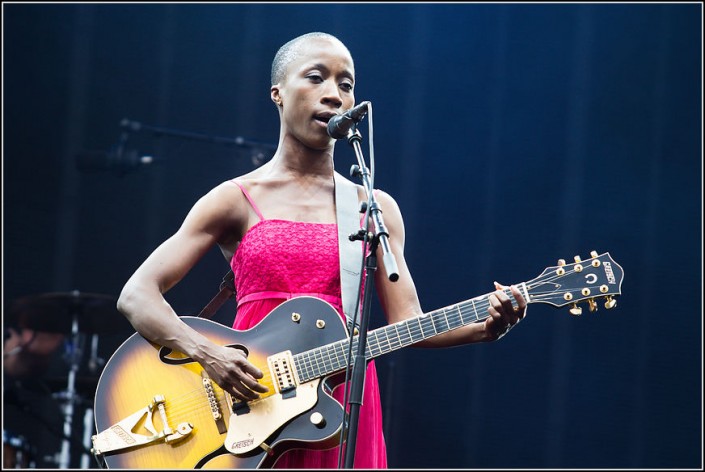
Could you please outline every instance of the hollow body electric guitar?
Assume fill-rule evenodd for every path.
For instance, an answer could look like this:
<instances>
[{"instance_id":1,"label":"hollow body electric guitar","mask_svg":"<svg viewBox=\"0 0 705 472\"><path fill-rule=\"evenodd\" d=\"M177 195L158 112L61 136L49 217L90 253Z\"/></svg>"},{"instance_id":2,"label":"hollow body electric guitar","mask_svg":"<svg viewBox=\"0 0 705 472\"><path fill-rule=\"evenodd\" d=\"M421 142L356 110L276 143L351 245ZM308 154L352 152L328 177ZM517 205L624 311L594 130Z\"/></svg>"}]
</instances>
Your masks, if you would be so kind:
<instances>
[{"instance_id":1,"label":"hollow body electric guitar","mask_svg":"<svg viewBox=\"0 0 705 472\"><path fill-rule=\"evenodd\" d=\"M92 439L92 452L103 466L113 468L223 468L246 469L271 467L282 453L293 448L327 449L338 445L344 417L343 406L332 397L332 390L343 381L350 339L341 317L331 305L314 297L298 297L282 303L255 326L245 331L237 331L203 318L181 317L184 322L214 342L243 349L251 362L264 372L262 382L270 391L252 402L238 402L213 382L199 364L182 354L150 342L136 333L126 340L108 361L98 383L95 400L96 435ZM571 314L581 314L578 302L588 300L591 312L597 308L596 298L605 297L605 307L612 308L616 302L614 296L621 294L623 270L609 255L593 252L591 258L547 268L539 277L517 285L528 303L546 303L558 307L572 304ZM488 294L367 332L366 361L468 324L488 318ZM353 352L357 351L357 336L353 336ZM508 288L505 293L516 303Z\"/></svg>"}]
</instances>

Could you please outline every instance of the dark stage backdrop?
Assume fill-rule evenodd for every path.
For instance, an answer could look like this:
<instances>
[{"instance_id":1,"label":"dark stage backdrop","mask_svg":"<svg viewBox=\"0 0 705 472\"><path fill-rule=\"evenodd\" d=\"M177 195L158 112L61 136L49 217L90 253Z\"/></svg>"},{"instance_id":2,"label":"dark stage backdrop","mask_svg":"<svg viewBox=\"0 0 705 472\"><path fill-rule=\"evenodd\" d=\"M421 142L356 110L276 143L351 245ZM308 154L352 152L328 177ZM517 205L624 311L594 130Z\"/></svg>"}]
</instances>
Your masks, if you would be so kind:
<instances>
[{"instance_id":1,"label":"dark stage backdrop","mask_svg":"<svg viewBox=\"0 0 705 472\"><path fill-rule=\"evenodd\" d=\"M390 467L447 468L702 468L702 48L702 6L693 4L4 4L3 8L4 112L3 175L3 305L6 316L15 299L34 294L77 290L116 296L141 261L177 228L193 203L216 184L253 169L257 153L236 146L141 131L128 132L123 156L153 156L157 164L90 172L76 168L79 153L105 153L118 143L123 118L179 131L276 143L279 117L269 97L270 63L279 45L308 31L326 31L339 37L352 50L357 72L356 98L373 102L377 186L395 196L405 216L407 257L425 311L490 292L494 280L507 284L531 279L559 259L608 251L626 272L617 308L573 317L566 310L538 304L529 307L527 319L500 342L441 350L406 349L378 359ZM215 293L228 264L215 249L166 297L180 314L196 314ZM355 158L347 143L339 142L335 167L345 173ZM32 427L29 441L47 449L57 445L45 428ZM127 336L119 333L100 339L106 357ZM217 315L224 324L233 321L231 304ZM372 324L381 324L383 315L376 308ZM57 360L54 374L61 378L62 363ZM56 424L59 413L45 411ZM367 120L360 127L367 139Z\"/></svg>"}]
</instances>

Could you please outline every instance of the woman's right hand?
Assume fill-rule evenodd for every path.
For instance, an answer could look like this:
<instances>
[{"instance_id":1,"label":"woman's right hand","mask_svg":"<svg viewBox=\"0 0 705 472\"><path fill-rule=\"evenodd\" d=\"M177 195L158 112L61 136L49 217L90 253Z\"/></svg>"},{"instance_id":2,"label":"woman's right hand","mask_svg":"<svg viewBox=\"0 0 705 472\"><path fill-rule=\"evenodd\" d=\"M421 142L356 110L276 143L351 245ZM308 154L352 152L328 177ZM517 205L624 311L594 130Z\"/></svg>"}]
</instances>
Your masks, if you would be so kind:
<instances>
[{"instance_id":1,"label":"woman's right hand","mask_svg":"<svg viewBox=\"0 0 705 472\"><path fill-rule=\"evenodd\" d=\"M247 360L246 355L241 349L213 344L205 353L199 362L213 381L239 401L250 401L259 398L259 394L270 391L266 386L259 383L257 379L263 379L263 372Z\"/></svg>"}]
</instances>

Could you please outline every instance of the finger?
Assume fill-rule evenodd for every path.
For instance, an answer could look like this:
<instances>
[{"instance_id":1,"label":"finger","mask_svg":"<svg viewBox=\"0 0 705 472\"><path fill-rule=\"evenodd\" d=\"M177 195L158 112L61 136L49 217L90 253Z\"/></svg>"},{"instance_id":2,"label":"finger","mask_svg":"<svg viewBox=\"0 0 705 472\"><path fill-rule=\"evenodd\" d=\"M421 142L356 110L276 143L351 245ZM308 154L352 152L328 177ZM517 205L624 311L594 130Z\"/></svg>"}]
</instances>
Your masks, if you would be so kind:
<instances>
[{"instance_id":1,"label":"finger","mask_svg":"<svg viewBox=\"0 0 705 472\"><path fill-rule=\"evenodd\" d=\"M515 285L511 285L510 289L514 297L517 302L517 309L516 311L518 315L519 319L521 319L525 316L527 303L520 291Z\"/></svg>"},{"instance_id":2,"label":"finger","mask_svg":"<svg viewBox=\"0 0 705 472\"><path fill-rule=\"evenodd\" d=\"M264 374L260 369L250 362L245 360L241 363L241 367L244 372L248 374L254 378L259 379L263 378Z\"/></svg>"},{"instance_id":3,"label":"finger","mask_svg":"<svg viewBox=\"0 0 705 472\"><path fill-rule=\"evenodd\" d=\"M489 331L493 334L495 338L499 338L508 331L510 325L504 320L503 320L501 315L494 307L490 306L488 310L490 314L491 319L489 325L490 326Z\"/></svg>"},{"instance_id":4,"label":"finger","mask_svg":"<svg viewBox=\"0 0 705 472\"><path fill-rule=\"evenodd\" d=\"M256 392L265 393L269 391L269 390L265 385L261 384L255 379L249 376L248 376L241 381L247 388L252 390Z\"/></svg>"},{"instance_id":5,"label":"finger","mask_svg":"<svg viewBox=\"0 0 705 472\"><path fill-rule=\"evenodd\" d=\"M234 384L231 388L230 392L233 396L239 400L247 402L253 400L257 398L257 394L255 394L252 390L248 389L245 385L241 383Z\"/></svg>"},{"instance_id":6,"label":"finger","mask_svg":"<svg viewBox=\"0 0 705 472\"><path fill-rule=\"evenodd\" d=\"M511 325L515 324L519 319L517 312L515 312L512 302L508 295L502 290L498 290L495 294L501 306L494 306L501 314L505 321Z\"/></svg>"},{"instance_id":7,"label":"finger","mask_svg":"<svg viewBox=\"0 0 705 472\"><path fill-rule=\"evenodd\" d=\"M259 383L256 379L262 379L264 376L263 372L258 368L252 364L245 360L240 366L243 372L243 377L239 380L245 384L248 388L261 393L265 393L269 391L268 387Z\"/></svg>"},{"instance_id":8,"label":"finger","mask_svg":"<svg viewBox=\"0 0 705 472\"><path fill-rule=\"evenodd\" d=\"M496 292L489 295L488 300L489 305L488 310L491 316L497 321L501 321L502 317L501 311L501 303Z\"/></svg>"},{"instance_id":9,"label":"finger","mask_svg":"<svg viewBox=\"0 0 705 472\"><path fill-rule=\"evenodd\" d=\"M506 316L503 309L501 302L498 300L497 295L493 293L488 299L490 305L488 308L489 315L493 318L493 322L503 329L508 325L509 325L509 321Z\"/></svg>"},{"instance_id":10,"label":"finger","mask_svg":"<svg viewBox=\"0 0 705 472\"><path fill-rule=\"evenodd\" d=\"M245 373L255 378L262 378L263 374L261 370L253 364L247 359L247 353L238 347L234 347L235 351L238 355L236 356L235 361L239 368Z\"/></svg>"}]
</instances>

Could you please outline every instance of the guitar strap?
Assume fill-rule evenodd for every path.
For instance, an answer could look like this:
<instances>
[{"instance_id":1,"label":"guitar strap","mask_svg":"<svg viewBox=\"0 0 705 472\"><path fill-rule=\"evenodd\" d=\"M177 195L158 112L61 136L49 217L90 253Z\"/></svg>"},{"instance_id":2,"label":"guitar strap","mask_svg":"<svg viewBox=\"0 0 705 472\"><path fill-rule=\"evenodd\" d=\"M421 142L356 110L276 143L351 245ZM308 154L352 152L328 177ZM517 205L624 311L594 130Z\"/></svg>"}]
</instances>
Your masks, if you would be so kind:
<instances>
[{"instance_id":1,"label":"guitar strap","mask_svg":"<svg viewBox=\"0 0 705 472\"><path fill-rule=\"evenodd\" d=\"M350 241L349 236L358 232L360 228L357 188L355 184L336 172L334 175L335 191L336 215L338 228L338 235L340 266L341 294L343 310L347 320L348 330L352 332L352 322L357 304L359 304L358 293L360 282L361 245L359 241Z\"/></svg>"},{"instance_id":2,"label":"guitar strap","mask_svg":"<svg viewBox=\"0 0 705 472\"><path fill-rule=\"evenodd\" d=\"M358 242L350 240L348 236L357 233L360 228L358 206L358 197L356 185L335 171L334 176L335 197L340 264L341 294L343 310L346 317L349 331L352 326L352 321L355 311L360 281L360 246ZM201 311L198 316L210 319L227 300L236 297L233 271L229 270L224 277L220 285L220 290Z\"/></svg>"},{"instance_id":3,"label":"guitar strap","mask_svg":"<svg viewBox=\"0 0 705 472\"><path fill-rule=\"evenodd\" d=\"M234 284L234 275L231 269L229 270L222 280L219 291L207 305L201 311L198 316L199 317L210 319L225 302L230 298L235 298L236 294L236 290Z\"/></svg>"}]
</instances>

